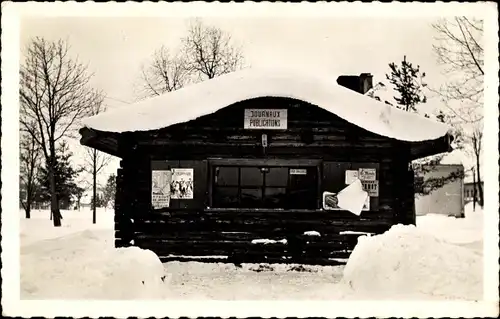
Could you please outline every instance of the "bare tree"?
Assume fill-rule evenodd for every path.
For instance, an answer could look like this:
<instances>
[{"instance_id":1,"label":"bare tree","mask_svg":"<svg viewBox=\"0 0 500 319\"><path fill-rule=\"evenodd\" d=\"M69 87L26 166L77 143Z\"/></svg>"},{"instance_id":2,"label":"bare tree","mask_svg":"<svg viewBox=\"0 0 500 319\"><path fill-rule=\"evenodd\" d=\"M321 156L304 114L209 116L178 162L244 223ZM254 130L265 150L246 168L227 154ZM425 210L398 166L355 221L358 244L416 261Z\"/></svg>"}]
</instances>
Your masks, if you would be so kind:
<instances>
[{"instance_id":1,"label":"bare tree","mask_svg":"<svg viewBox=\"0 0 500 319\"><path fill-rule=\"evenodd\" d=\"M155 51L150 61L141 67L140 91L139 93L140 97L147 97L159 95L176 90L184 86L188 80L188 72L186 68L185 61L178 55L172 55L169 49L163 46L161 48Z\"/></svg>"},{"instance_id":2,"label":"bare tree","mask_svg":"<svg viewBox=\"0 0 500 319\"><path fill-rule=\"evenodd\" d=\"M97 190L97 175L101 172L103 168L107 166L111 160L111 156L99 151L94 148L85 147L85 163L83 169L88 173L92 175L92 198L93 224L97 223L96 222ZM96 115L100 113L105 111L105 107L103 103L104 97L102 94L100 97L94 101L94 102L90 107L89 115Z\"/></svg>"},{"instance_id":3,"label":"bare tree","mask_svg":"<svg viewBox=\"0 0 500 319\"><path fill-rule=\"evenodd\" d=\"M73 124L88 114L88 108L96 98L96 92L90 89L89 84L90 77L85 66L69 56L69 44L62 40L52 42L38 37L33 39L24 52L24 61L20 69L20 117L21 125L33 138L40 147L49 172L51 200L51 210L54 226L61 226L61 216L56 190L54 171L57 163L56 154L56 143L63 138L68 136L73 130Z\"/></svg>"},{"instance_id":4,"label":"bare tree","mask_svg":"<svg viewBox=\"0 0 500 319\"><path fill-rule=\"evenodd\" d=\"M481 128L475 127L470 137L470 143L471 141L474 157L476 164L476 172L478 197L478 203L480 206L484 206L484 193L482 185L481 174L479 173L480 169L480 155L482 151L482 141L483 133ZM474 195L474 203L476 199ZM474 184L474 191L476 188Z\"/></svg>"},{"instance_id":5,"label":"bare tree","mask_svg":"<svg viewBox=\"0 0 500 319\"><path fill-rule=\"evenodd\" d=\"M452 19L443 19L432 25L436 33L434 49L438 62L444 66L448 80L446 84L437 90L448 108L448 112L454 120L460 122L470 144L476 164L475 173L478 181L479 203L482 207L484 201L484 197L481 182L480 162L483 119L484 71L483 48L482 44L483 36L483 21L461 17L456 17Z\"/></svg>"},{"instance_id":6,"label":"bare tree","mask_svg":"<svg viewBox=\"0 0 500 319\"><path fill-rule=\"evenodd\" d=\"M189 27L187 36L182 39L183 48L182 51L185 57L187 70L199 80L210 79L236 70L242 68L243 64L243 56L241 50L233 44L229 34L218 28L211 26L204 25L201 21L197 19Z\"/></svg>"},{"instance_id":7,"label":"bare tree","mask_svg":"<svg viewBox=\"0 0 500 319\"><path fill-rule=\"evenodd\" d=\"M31 209L38 186L37 179L38 169L41 163L41 150L35 139L28 133L21 131L20 150L20 187L24 192L24 198L19 199L25 211L26 218L30 218Z\"/></svg>"}]
</instances>

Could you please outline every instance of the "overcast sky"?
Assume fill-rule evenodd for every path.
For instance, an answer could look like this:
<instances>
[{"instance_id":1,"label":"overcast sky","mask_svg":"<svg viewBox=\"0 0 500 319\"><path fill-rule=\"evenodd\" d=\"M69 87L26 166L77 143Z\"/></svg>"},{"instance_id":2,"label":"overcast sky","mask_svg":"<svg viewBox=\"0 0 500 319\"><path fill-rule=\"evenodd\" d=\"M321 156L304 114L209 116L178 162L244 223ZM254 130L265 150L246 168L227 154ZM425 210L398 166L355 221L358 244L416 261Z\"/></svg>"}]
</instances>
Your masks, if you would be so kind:
<instances>
[{"instance_id":1,"label":"overcast sky","mask_svg":"<svg viewBox=\"0 0 500 319\"><path fill-rule=\"evenodd\" d=\"M374 84L385 79L385 73L389 72L388 63L401 61L404 55L415 65L419 64L426 75L426 80L432 86L436 86L444 81L432 50L434 32L430 25L437 20L430 18L397 19L379 18L351 18L347 19L337 18L203 18L204 23L216 26L230 33L235 44L241 47L246 64L255 67L290 67L331 72L333 77L343 74L357 74L368 71L374 75ZM185 18L126 18L73 17L69 18L34 18L21 20L21 51L27 45L32 37L39 36L52 40L65 39L71 44L71 54L89 66L89 71L94 73L91 85L104 91L109 97L106 101L109 107L117 107L124 104L118 101L132 102L136 97L134 91L140 72L140 68L157 48L164 45L174 50L180 45L180 39L186 32L189 20ZM114 161L103 175L116 171L118 161Z\"/></svg>"},{"instance_id":2,"label":"overcast sky","mask_svg":"<svg viewBox=\"0 0 500 319\"><path fill-rule=\"evenodd\" d=\"M433 37L434 33L430 25L435 19L384 19L282 18L210 19L204 18L204 22L218 27L230 33L235 43L241 47L247 64L257 67L272 66L302 68L331 72L333 77L339 72L357 74L364 72L370 72L375 75L375 80L385 80L384 74L388 72L388 62L400 62L405 54L409 61L419 65L426 72L428 81L434 83L443 82L432 51ZM72 46L71 52L83 62L89 64L89 70L94 72L93 85L103 90L111 97L130 102L135 98L133 88L138 78L141 64L148 60L153 52L162 45L175 49L179 45L181 36L185 35L189 20L180 18L73 18L24 19L21 25L21 43L23 48L33 36L42 36L49 39L67 39Z\"/></svg>"}]
</instances>

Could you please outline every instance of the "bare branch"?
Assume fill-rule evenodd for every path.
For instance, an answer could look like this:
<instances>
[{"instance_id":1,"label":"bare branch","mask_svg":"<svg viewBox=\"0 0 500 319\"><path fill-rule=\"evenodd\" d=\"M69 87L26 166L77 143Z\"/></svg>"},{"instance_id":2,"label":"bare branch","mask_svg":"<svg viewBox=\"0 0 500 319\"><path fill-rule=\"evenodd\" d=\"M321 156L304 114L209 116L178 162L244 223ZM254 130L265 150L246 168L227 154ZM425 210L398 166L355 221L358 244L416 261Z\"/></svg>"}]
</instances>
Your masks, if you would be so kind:
<instances>
[{"instance_id":1,"label":"bare branch","mask_svg":"<svg viewBox=\"0 0 500 319\"><path fill-rule=\"evenodd\" d=\"M172 56L166 47L163 46L154 52L151 61L141 67L141 85L139 94L145 97L159 95L176 90L184 86L188 81L188 72L185 65L185 61L179 56L181 55Z\"/></svg>"},{"instance_id":2,"label":"bare branch","mask_svg":"<svg viewBox=\"0 0 500 319\"><path fill-rule=\"evenodd\" d=\"M200 80L204 78L210 79L220 75L234 71L242 67L243 61L243 56L240 49L232 44L231 36L220 29L212 26L206 26L199 20L195 20L190 26L187 36L182 39L183 47L183 54L186 58L186 64L188 71Z\"/></svg>"}]
</instances>

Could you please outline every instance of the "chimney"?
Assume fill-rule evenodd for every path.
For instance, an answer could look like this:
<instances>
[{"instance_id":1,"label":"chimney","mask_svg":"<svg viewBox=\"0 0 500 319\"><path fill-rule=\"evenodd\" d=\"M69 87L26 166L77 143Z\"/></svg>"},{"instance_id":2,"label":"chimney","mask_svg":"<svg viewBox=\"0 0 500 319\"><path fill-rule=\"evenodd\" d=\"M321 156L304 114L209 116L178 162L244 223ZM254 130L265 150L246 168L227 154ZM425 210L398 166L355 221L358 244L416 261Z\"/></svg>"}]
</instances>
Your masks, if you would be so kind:
<instances>
[{"instance_id":1,"label":"chimney","mask_svg":"<svg viewBox=\"0 0 500 319\"><path fill-rule=\"evenodd\" d=\"M364 94L373 88L373 75L369 73L361 73L359 77L360 82L361 94Z\"/></svg>"},{"instance_id":2,"label":"chimney","mask_svg":"<svg viewBox=\"0 0 500 319\"><path fill-rule=\"evenodd\" d=\"M373 76L369 73L362 73L358 76L350 75L343 75L338 77L337 82L340 85L357 92L361 94L365 94L368 91L373 87Z\"/></svg>"}]
</instances>

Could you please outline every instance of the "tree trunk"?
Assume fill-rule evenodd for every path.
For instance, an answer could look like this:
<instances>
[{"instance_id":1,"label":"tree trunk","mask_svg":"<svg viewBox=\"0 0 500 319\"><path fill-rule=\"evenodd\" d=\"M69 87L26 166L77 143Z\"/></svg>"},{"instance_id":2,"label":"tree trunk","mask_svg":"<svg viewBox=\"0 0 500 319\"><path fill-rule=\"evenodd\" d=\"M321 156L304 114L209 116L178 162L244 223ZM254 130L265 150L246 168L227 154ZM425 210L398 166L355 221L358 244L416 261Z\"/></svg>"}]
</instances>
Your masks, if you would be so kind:
<instances>
[{"instance_id":1,"label":"tree trunk","mask_svg":"<svg viewBox=\"0 0 500 319\"><path fill-rule=\"evenodd\" d=\"M93 159L93 224L96 224L96 204L97 198L96 182L96 177L97 173L96 169L96 152L97 152L94 148Z\"/></svg>"},{"instance_id":2,"label":"tree trunk","mask_svg":"<svg viewBox=\"0 0 500 319\"><path fill-rule=\"evenodd\" d=\"M57 193L55 177L55 167L56 163L55 156L55 147L52 146L50 150L51 154L50 155L51 159L49 167L49 179L50 183L51 203L51 216L53 219L53 223L55 227L61 227L61 221L62 217L60 213L59 205L59 201L57 197Z\"/></svg>"},{"instance_id":3,"label":"tree trunk","mask_svg":"<svg viewBox=\"0 0 500 319\"><path fill-rule=\"evenodd\" d=\"M24 204L23 205L22 199L20 200L24 210L25 210L25 215L26 219L30 219L31 205L32 204L31 197L32 199L29 189L29 184L26 190L26 200Z\"/></svg>"},{"instance_id":4,"label":"tree trunk","mask_svg":"<svg viewBox=\"0 0 500 319\"><path fill-rule=\"evenodd\" d=\"M57 197L56 188L55 178L52 167L50 170L49 176L50 180L51 202L51 214L53 218L53 223L55 227L60 227L61 225L61 221L62 217L60 213L59 206L59 202Z\"/></svg>"},{"instance_id":5,"label":"tree trunk","mask_svg":"<svg viewBox=\"0 0 500 319\"><path fill-rule=\"evenodd\" d=\"M482 208L484 205L484 197L483 188L481 182L480 165L479 161L479 157L480 156L476 155L477 167L477 181L479 197L478 199L478 203Z\"/></svg>"},{"instance_id":6,"label":"tree trunk","mask_svg":"<svg viewBox=\"0 0 500 319\"><path fill-rule=\"evenodd\" d=\"M29 200L27 200L26 204L24 208L25 208L25 213L26 219L30 219L31 215L30 217L31 207L31 201Z\"/></svg>"},{"instance_id":7,"label":"tree trunk","mask_svg":"<svg viewBox=\"0 0 500 319\"><path fill-rule=\"evenodd\" d=\"M473 210L475 213L476 201L477 196L476 187L476 176L474 168L473 170Z\"/></svg>"}]
</instances>

